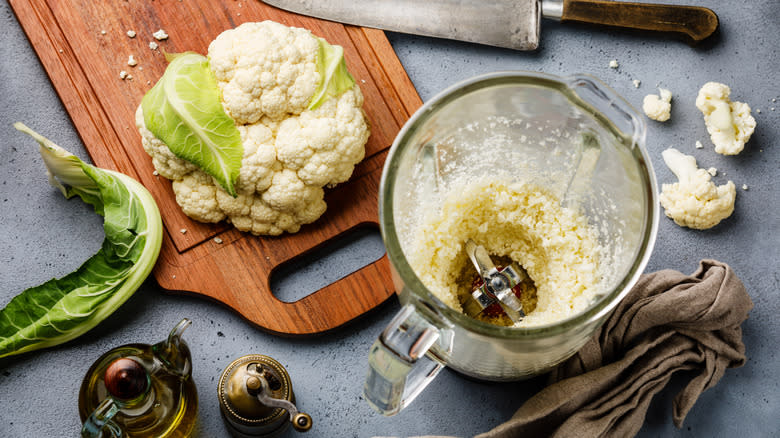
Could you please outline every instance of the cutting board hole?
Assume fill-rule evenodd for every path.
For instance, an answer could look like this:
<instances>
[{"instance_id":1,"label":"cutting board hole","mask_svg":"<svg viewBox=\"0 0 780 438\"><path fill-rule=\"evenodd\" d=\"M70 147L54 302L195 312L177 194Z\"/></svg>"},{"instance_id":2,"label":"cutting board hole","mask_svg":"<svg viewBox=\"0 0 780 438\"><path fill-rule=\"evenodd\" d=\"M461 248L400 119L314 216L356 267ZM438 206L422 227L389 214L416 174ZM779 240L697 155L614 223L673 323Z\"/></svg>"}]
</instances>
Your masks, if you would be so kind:
<instances>
[{"instance_id":1,"label":"cutting board hole","mask_svg":"<svg viewBox=\"0 0 780 438\"><path fill-rule=\"evenodd\" d=\"M380 259L385 253L385 248L379 231L376 227L365 226L354 228L332 239L323 246L283 264L272 273L270 283L272 292L279 300L289 303L297 301L319 290Z\"/></svg>"}]
</instances>

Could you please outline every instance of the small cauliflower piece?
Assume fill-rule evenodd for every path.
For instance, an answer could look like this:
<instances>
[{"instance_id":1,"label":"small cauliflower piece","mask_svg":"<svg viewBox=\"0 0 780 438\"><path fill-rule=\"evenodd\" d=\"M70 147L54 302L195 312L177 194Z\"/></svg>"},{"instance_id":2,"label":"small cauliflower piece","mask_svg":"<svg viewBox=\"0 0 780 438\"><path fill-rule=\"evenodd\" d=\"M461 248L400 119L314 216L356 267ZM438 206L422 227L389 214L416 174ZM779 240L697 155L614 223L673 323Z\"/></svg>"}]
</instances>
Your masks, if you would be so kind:
<instances>
[{"instance_id":1,"label":"small cauliflower piece","mask_svg":"<svg viewBox=\"0 0 780 438\"><path fill-rule=\"evenodd\" d=\"M643 102L643 110L650 119L661 122L664 122L670 119L671 111L671 104L672 94L668 89L659 88L659 95L650 94L645 96Z\"/></svg>"},{"instance_id":2,"label":"small cauliflower piece","mask_svg":"<svg viewBox=\"0 0 780 438\"><path fill-rule=\"evenodd\" d=\"M751 109L748 104L740 102L731 102L730 97L730 88L725 84L714 82L708 82L700 89L696 101L697 108L702 112L706 126L717 153L725 155L735 155L741 152L753 133L757 122L751 115Z\"/></svg>"},{"instance_id":3,"label":"small cauliflower piece","mask_svg":"<svg viewBox=\"0 0 780 438\"><path fill-rule=\"evenodd\" d=\"M664 161L680 181L672 184L663 184L659 198L667 216L673 219L678 225L695 229L709 229L731 215L734 209L736 191L734 183L730 181L723 185L717 186L711 182L711 174L706 170L697 167L696 159L692 156L686 155L673 148L669 148L662 153Z\"/></svg>"}]
</instances>

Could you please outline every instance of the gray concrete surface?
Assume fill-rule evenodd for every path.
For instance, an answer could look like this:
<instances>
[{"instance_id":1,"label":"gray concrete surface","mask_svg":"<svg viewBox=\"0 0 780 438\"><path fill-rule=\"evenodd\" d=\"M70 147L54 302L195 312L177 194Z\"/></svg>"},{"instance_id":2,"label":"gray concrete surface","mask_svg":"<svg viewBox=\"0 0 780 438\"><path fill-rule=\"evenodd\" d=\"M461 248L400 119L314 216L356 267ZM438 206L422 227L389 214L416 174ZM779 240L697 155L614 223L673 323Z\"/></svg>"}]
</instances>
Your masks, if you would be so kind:
<instances>
[{"instance_id":1,"label":"gray concrete surface","mask_svg":"<svg viewBox=\"0 0 780 438\"><path fill-rule=\"evenodd\" d=\"M679 431L671 423L672 401L682 382L679 377L652 402L641 437L706 436L776 437L780 429L780 319L778 182L780 122L780 53L780 3L776 0L689 0L716 10L722 22L720 35L700 48L690 48L680 42L543 22L541 50L525 53L391 33L391 41L424 101L455 81L486 72L511 69L537 70L562 75L583 72L598 76L635 106L659 84L674 92L672 120L664 124L649 122L648 146L660 183L674 180L659 156L670 145L697 157L701 166L719 168L718 184L729 180L750 186L746 192L739 188L735 213L717 228L703 232L684 229L663 217L649 271L672 268L691 273L701 258L716 258L732 265L754 299L755 307L743 328L749 361L743 368L730 370L716 387L704 393ZM430 434L469 436L496 426L545 383L543 378L508 384L477 383L445 370L409 408L393 419L376 415L360 397L369 345L399 307L394 299L365 317L327 336L305 339L284 339L260 332L223 307L206 300L165 294L151 278L128 302L95 329L75 341L51 349L0 360L0 437L57 437L78 435L77 392L86 369L103 352L122 343L159 341L182 316L195 321L185 336L194 355L194 376L201 400L197 437L227 436L218 413L215 386L220 372L232 359L247 353L264 353L279 359L291 373L300 408L315 418L310 437L412 436ZM69 118L6 1L0 4L0 291L0 306L24 289L73 270L99 248L102 237L100 219L79 200L67 201L47 184L43 165L33 142L10 127L13 121L22 121L84 158L86 154ZM713 80L731 85L734 99L750 103L759 127L744 152L734 158L714 154L694 100L700 85ZM343 272L345 261L362 263L382 252L381 240L375 232L358 240L330 257L313 262L303 275L291 275L275 283L288 291L313 291L322 280L321 272ZM620 61L619 69L607 68L611 58ZM703 141L706 149L694 149L695 140ZM631 79L643 81L636 89Z\"/></svg>"}]
</instances>

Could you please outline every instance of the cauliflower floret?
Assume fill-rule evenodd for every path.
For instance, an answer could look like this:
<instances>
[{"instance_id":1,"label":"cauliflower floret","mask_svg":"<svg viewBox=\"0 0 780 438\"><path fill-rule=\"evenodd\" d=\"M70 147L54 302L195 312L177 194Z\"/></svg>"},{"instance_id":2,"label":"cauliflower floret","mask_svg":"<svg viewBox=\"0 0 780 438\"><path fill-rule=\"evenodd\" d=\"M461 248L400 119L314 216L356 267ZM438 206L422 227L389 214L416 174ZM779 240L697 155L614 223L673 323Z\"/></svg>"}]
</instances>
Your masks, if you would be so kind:
<instances>
[{"instance_id":1,"label":"cauliflower floret","mask_svg":"<svg viewBox=\"0 0 780 438\"><path fill-rule=\"evenodd\" d=\"M244 153L238 179L236 185L237 191L247 194L264 191L271 186L274 174L282 169L282 165L276 158L277 153L274 144L274 133L271 127L261 122L253 124L237 126L241 136Z\"/></svg>"},{"instance_id":2,"label":"cauliflower floret","mask_svg":"<svg viewBox=\"0 0 780 438\"><path fill-rule=\"evenodd\" d=\"M297 176L295 172L289 169L285 169L274 174L272 184L267 190L262 193L262 199L273 208L286 213L295 213L295 212L308 209L311 205L316 204L324 199L324 192L321 186L317 186L307 185Z\"/></svg>"},{"instance_id":3,"label":"cauliflower floret","mask_svg":"<svg viewBox=\"0 0 780 438\"><path fill-rule=\"evenodd\" d=\"M730 181L723 185L717 186L711 182L711 175L707 170L698 168L694 157L683 154L674 148L669 148L662 153L663 159L667 165L677 177L679 181L673 184L662 184L662 192L659 198L667 216L673 219L678 225L696 229L707 229L716 225L722 220L731 215L734 209L736 191L734 183Z\"/></svg>"},{"instance_id":4,"label":"cauliflower floret","mask_svg":"<svg viewBox=\"0 0 780 438\"><path fill-rule=\"evenodd\" d=\"M714 82L708 82L700 89L696 101L697 108L702 112L706 126L717 153L725 155L735 155L741 152L753 133L757 122L751 115L751 108L747 103L729 101L730 89L726 84Z\"/></svg>"},{"instance_id":5,"label":"cauliflower floret","mask_svg":"<svg viewBox=\"0 0 780 438\"><path fill-rule=\"evenodd\" d=\"M306 184L320 186L330 186L346 181L352 173L355 164L363 159L365 151L363 146L367 141L369 132L366 128L365 118L361 109L363 98L359 88L355 87L343 93L339 98L330 99L314 111L305 111L297 117L286 119L280 124L276 139L277 158L286 167L297 171L298 177Z\"/></svg>"},{"instance_id":6,"label":"cauliflower floret","mask_svg":"<svg viewBox=\"0 0 780 438\"><path fill-rule=\"evenodd\" d=\"M223 96L223 104L227 113L240 124L254 123L265 115L273 119L285 118L289 114L298 114L306 108L314 93L320 78L316 65L319 46L318 40L306 29L288 27L270 20L257 23L246 23L222 33L209 45L208 54L211 67Z\"/></svg>"},{"instance_id":7,"label":"cauliflower floret","mask_svg":"<svg viewBox=\"0 0 780 438\"><path fill-rule=\"evenodd\" d=\"M284 212L273 207L264 201L262 196L256 194L250 195L241 194L235 199L221 189L217 192L217 199L220 209L227 215L229 220L237 229L259 235L278 235L284 232L294 233L299 231L301 224L311 223L320 217L326 209L326 204L323 199L322 190L310 190L300 197L301 205L300 209Z\"/></svg>"},{"instance_id":8,"label":"cauliflower floret","mask_svg":"<svg viewBox=\"0 0 780 438\"><path fill-rule=\"evenodd\" d=\"M196 165L175 156L164 142L155 137L153 133L146 128L142 109L139 104L136 114L136 125L140 132L143 147L147 154L152 157L153 164L159 175L171 180L181 179L185 175L198 169Z\"/></svg>"},{"instance_id":9,"label":"cauliflower floret","mask_svg":"<svg viewBox=\"0 0 780 438\"><path fill-rule=\"evenodd\" d=\"M668 89L659 88L659 95L650 94L645 96L643 102L643 110L650 119L662 122L669 120L671 115L671 104L672 94Z\"/></svg>"},{"instance_id":10,"label":"cauliflower floret","mask_svg":"<svg viewBox=\"0 0 780 438\"><path fill-rule=\"evenodd\" d=\"M172 187L176 197L176 201L181 207L184 213L188 216L198 221L210 223L215 223L225 219L226 215L218 208L217 201L217 191L224 191L216 185L211 177L198 169L178 179L173 180Z\"/></svg>"}]
</instances>

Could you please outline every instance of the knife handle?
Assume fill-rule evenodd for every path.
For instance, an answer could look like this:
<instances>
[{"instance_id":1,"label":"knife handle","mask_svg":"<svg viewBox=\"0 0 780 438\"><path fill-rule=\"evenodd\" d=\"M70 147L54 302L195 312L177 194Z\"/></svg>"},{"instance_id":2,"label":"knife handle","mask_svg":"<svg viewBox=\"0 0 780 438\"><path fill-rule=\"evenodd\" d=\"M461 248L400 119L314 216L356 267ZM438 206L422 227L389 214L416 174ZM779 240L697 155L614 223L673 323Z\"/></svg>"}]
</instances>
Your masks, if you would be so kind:
<instances>
[{"instance_id":1,"label":"knife handle","mask_svg":"<svg viewBox=\"0 0 780 438\"><path fill-rule=\"evenodd\" d=\"M695 45L714 33L718 27L719 21L717 16L712 10L702 7L654 4L648 4L629 2L594 0L563 0L563 5L560 17L561 22L576 22L628 29L636 29L661 34L668 34L683 38L688 44Z\"/></svg>"}]
</instances>

